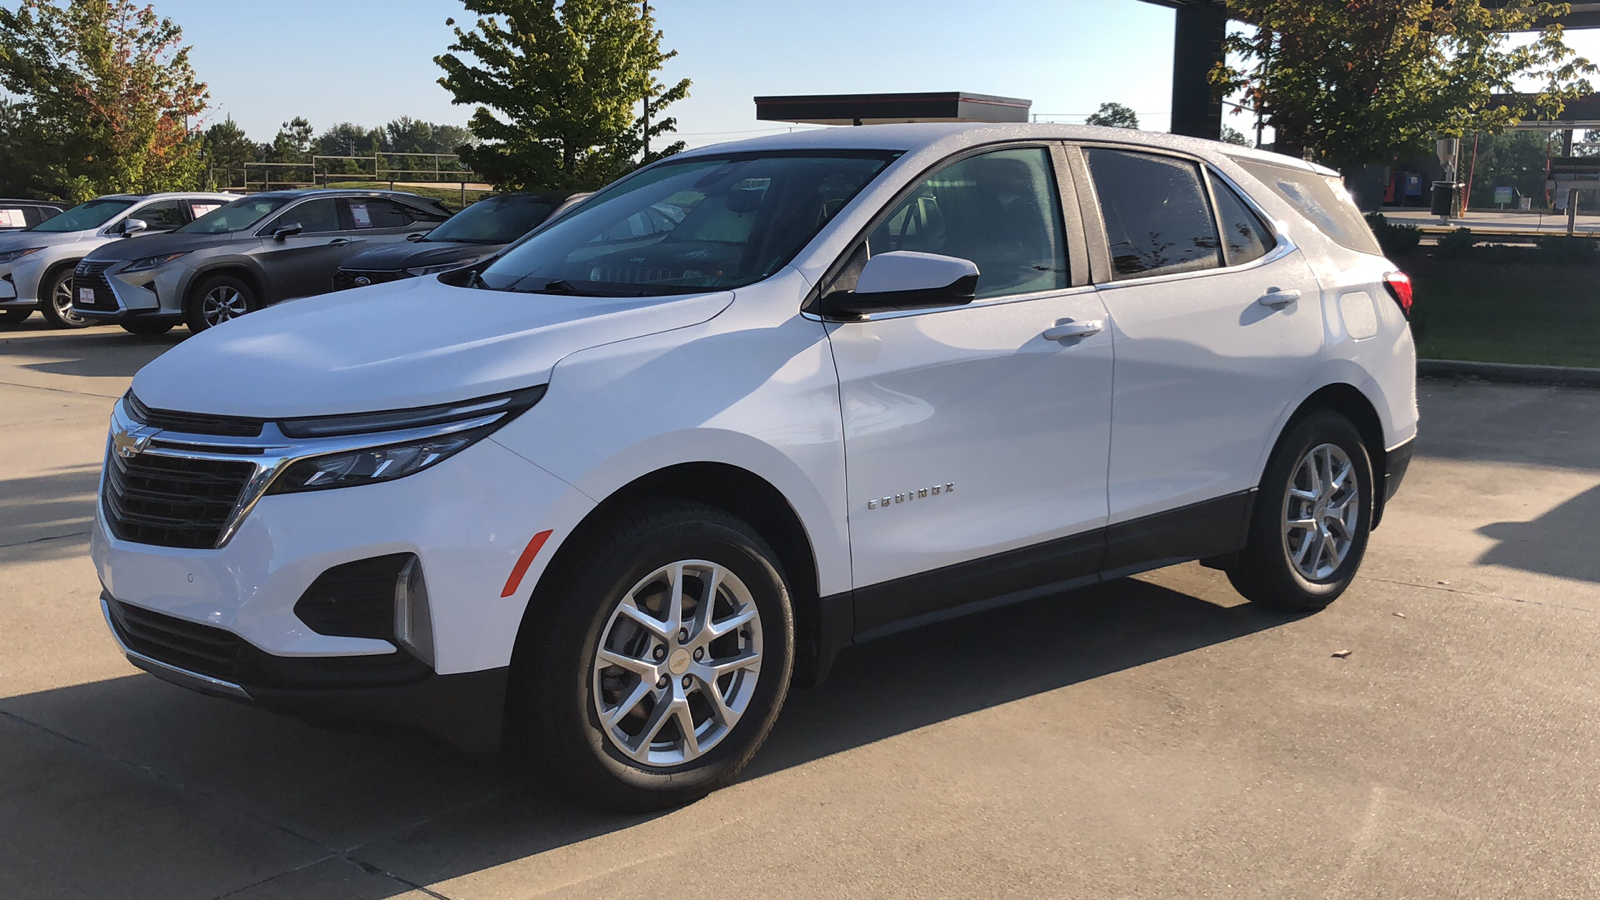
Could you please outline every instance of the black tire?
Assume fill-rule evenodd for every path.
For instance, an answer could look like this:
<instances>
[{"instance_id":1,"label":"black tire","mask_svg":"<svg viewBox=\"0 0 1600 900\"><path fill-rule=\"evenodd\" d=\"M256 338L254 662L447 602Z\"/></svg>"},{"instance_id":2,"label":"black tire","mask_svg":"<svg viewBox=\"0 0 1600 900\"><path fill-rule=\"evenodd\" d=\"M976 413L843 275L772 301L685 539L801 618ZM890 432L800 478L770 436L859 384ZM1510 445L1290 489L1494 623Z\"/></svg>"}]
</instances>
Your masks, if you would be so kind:
<instances>
[{"instance_id":1,"label":"black tire","mask_svg":"<svg viewBox=\"0 0 1600 900\"><path fill-rule=\"evenodd\" d=\"M172 321L152 320L143 321L133 320L119 323L122 329L133 335L144 336L156 336L164 334L174 328L176 323Z\"/></svg>"},{"instance_id":2,"label":"black tire","mask_svg":"<svg viewBox=\"0 0 1600 900\"><path fill-rule=\"evenodd\" d=\"M84 328L96 324L93 320L83 316L71 309L73 267L68 265L52 270L42 279L39 288L39 303L38 308L45 319L57 328Z\"/></svg>"},{"instance_id":3,"label":"black tire","mask_svg":"<svg viewBox=\"0 0 1600 900\"><path fill-rule=\"evenodd\" d=\"M27 319L33 312L33 308L13 308L9 309L0 310L0 325L12 325L19 324Z\"/></svg>"},{"instance_id":4,"label":"black tire","mask_svg":"<svg viewBox=\"0 0 1600 900\"><path fill-rule=\"evenodd\" d=\"M1318 410L1296 424L1282 438L1266 468L1252 517L1248 545L1227 573L1234 587L1246 598L1261 605L1293 611L1318 611L1328 606L1346 590L1359 570L1370 535L1373 512L1374 474L1369 452L1352 422L1332 411ZM1356 480L1353 495L1336 494L1328 500L1347 495L1356 506L1353 528L1345 528L1342 518L1325 519L1317 502L1289 497L1298 477L1300 491L1307 485L1301 465L1315 449L1330 446L1344 455ZM1288 523L1292 514L1298 520L1333 522L1330 534L1348 534L1348 545L1341 560L1335 566L1310 529L1291 529ZM1290 543L1299 544L1308 541L1299 565ZM1303 572L1302 565L1315 570L1326 568L1330 571Z\"/></svg>"},{"instance_id":5,"label":"black tire","mask_svg":"<svg viewBox=\"0 0 1600 900\"><path fill-rule=\"evenodd\" d=\"M794 662L794 623L788 588L774 552L749 525L714 507L692 502L663 500L618 516L601 534L562 559L535 596L523 623L513 664L508 705L510 745L516 765L577 804L635 812L672 807L694 801L733 780L758 750L772 729L787 693ZM646 721L661 706L654 701L662 689L677 694L677 680L687 685L693 678L672 666L689 664L676 649L671 656L655 656L655 649L639 652L675 673L648 690L645 677L617 669L595 669L596 653L609 633L618 606L658 570L681 561L705 561L725 568L743 585L758 614L753 632L760 645L760 665L741 717L697 758L687 762L648 764L629 757L601 721L596 694L620 677L634 680L619 692L649 691L645 698L628 705ZM619 614L616 627L630 627L644 647L677 647L670 637L664 644ZM678 734L681 746L688 747L677 719L668 719L660 735ZM734 640L751 640L748 625L732 634ZM686 576L681 582L702 591L705 583ZM708 646L707 661L727 651ZM707 737L715 726L706 718Z\"/></svg>"},{"instance_id":6,"label":"black tire","mask_svg":"<svg viewBox=\"0 0 1600 900\"><path fill-rule=\"evenodd\" d=\"M220 275L206 278L191 290L185 305L184 318L191 332L198 333L229 319L254 311L260 308L254 289L247 282L232 276ZM232 302L231 298L236 296L238 303Z\"/></svg>"}]
</instances>

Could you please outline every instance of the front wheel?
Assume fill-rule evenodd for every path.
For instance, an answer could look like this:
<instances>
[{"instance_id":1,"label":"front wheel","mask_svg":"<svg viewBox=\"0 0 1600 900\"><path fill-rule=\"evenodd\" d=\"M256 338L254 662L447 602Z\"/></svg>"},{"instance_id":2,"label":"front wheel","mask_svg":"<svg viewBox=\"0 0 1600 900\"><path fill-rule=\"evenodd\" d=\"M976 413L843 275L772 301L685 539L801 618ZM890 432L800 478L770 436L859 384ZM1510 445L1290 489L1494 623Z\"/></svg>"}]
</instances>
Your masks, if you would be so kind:
<instances>
[{"instance_id":1,"label":"front wheel","mask_svg":"<svg viewBox=\"0 0 1600 900\"><path fill-rule=\"evenodd\" d=\"M558 580L539 592L527 611L514 662L509 715L515 749L534 775L577 802L633 812L674 806L697 799L736 778L769 734L785 697L793 666L794 624L788 589L774 552L749 525L716 508L682 501L663 501L615 521L609 533L580 548L548 576Z\"/></svg>"},{"instance_id":2,"label":"front wheel","mask_svg":"<svg viewBox=\"0 0 1600 900\"><path fill-rule=\"evenodd\" d=\"M1341 415L1325 410L1312 413L1285 434L1268 465L1256 501L1248 545L1228 572L1231 582L1248 600L1268 606L1301 611L1321 610L1340 596L1352 582L1363 559L1372 524L1374 479L1370 457L1357 429Z\"/></svg>"},{"instance_id":3,"label":"front wheel","mask_svg":"<svg viewBox=\"0 0 1600 900\"><path fill-rule=\"evenodd\" d=\"M231 276L215 276L204 281L193 291L185 308L185 320L191 332L197 333L248 313L258 308L258 303L252 288L242 280Z\"/></svg>"},{"instance_id":4,"label":"front wheel","mask_svg":"<svg viewBox=\"0 0 1600 900\"><path fill-rule=\"evenodd\" d=\"M95 323L72 309L73 293L73 270L69 265L48 274L41 284L41 301L39 308L44 318L57 328L85 328Z\"/></svg>"}]
</instances>

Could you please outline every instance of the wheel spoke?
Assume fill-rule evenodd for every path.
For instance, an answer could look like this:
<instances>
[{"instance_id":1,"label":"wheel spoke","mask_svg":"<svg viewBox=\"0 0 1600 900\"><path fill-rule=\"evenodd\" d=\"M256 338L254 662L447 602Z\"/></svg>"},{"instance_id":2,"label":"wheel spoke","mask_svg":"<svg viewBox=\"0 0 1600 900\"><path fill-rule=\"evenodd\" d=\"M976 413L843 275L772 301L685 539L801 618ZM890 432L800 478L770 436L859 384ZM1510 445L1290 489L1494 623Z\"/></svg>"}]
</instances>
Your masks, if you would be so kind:
<instances>
[{"instance_id":1,"label":"wheel spoke","mask_svg":"<svg viewBox=\"0 0 1600 900\"><path fill-rule=\"evenodd\" d=\"M674 713L674 706L669 696L662 696L647 719L644 727L628 748L631 754L641 759L647 755L651 744L666 722Z\"/></svg>"},{"instance_id":2,"label":"wheel spoke","mask_svg":"<svg viewBox=\"0 0 1600 900\"><path fill-rule=\"evenodd\" d=\"M634 710L651 691L654 683L641 678L632 691L608 713L604 715L603 724L607 729L615 727L618 723Z\"/></svg>"},{"instance_id":3,"label":"wheel spoke","mask_svg":"<svg viewBox=\"0 0 1600 900\"><path fill-rule=\"evenodd\" d=\"M685 567L682 563L674 564L670 580L670 594L668 608L667 627L669 634L678 631L683 624L684 584Z\"/></svg>"},{"instance_id":4,"label":"wheel spoke","mask_svg":"<svg viewBox=\"0 0 1600 900\"><path fill-rule=\"evenodd\" d=\"M749 668L760 662L761 656L760 651L748 650L737 656L718 660L711 660L704 667L712 673L714 679L718 679L727 674Z\"/></svg>"},{"instance_id":5,"label":"wheel spoke","mask_svg":"<svg viewBox=\"0 0 1600 900\"><path fill-rule=\"evenodd\" d=\"M1329 531L1323 531L1321 544L1330 566L1337 567L1342 557L1337 539ZM1319 554L1319 562L1321 561Z\"/></svg>"},{"instance_id":6,"label":"wheel spoke","mask_svg":"<svg viewBox=\"0 0 1600 900\"><path fill-rule=\"evenodd\" d=\"M623 603L618 609L621 614L660 639L665 641L670 639L670 631L667 623L655 618L637 606L631 598Z\"/></svg>"},{"instance_id":7,"label":"wheel spoke","mask_svg":"<svg viewBox=\"0 0 1600 900\"><path fill-rule=\"evenodd\" d=\"M1303 572L1307 571L1308 565L1307 556L1313 546L1317 546L1318 531L1314 528L1309 530L1304 534L1298 547L1294 552L1294 559L1297 567Z\"/></svg>"},{"instance_id":8,"label":"wheel spoke","mask_svg":"<svg viewBox=\"0 0 1600 900\"><path fill-rule=\"evenodd\" d=\"M684 744L684 755L686 760L699 756L701 751L692 714L688 703L684 700L677 700L673 705L679 728Z\"/></svg>"},{"instance_id":9,"label":"wheel spoke","mask_svg":"<svg viewBox=\"0 0 1600 900\"><path fill-rule=\"evenodd\" d=\"M731 729L741 717L741 713L729 707L714 679L710 680L700 679L699 684L701 692L711 704L714 718L725 728Z\"/></svg>"},{"instance_id":10,"label":"wheel spoke","mask_svg":"<svg viewBox=\"0 0 1600 900\"><path fill-rule=\"evenodd\" d=\"M1290 497L1309 503L1314 503L1319 499L1319 495L1315 491L1303 490L1292 485L1288 491Z\"/></svg>"},{"instance_id":11,"label":"wheel spoke","mask_svg":"<svg viewBox=\"0 0 1600 900\"><path fill-rule=\"evenodd\" d=\"M758 612L752 605L720 621L707 624L706 631L709 639L719 638L735 631L746 624L757 618Z\"/></svg>"},{"instance_id":12,"label":"wheel spoke","mask_svg":"<svg viewBox=\"0 0 1600 900\"><path fill-rule=\"evenodd\" d=\"M1312 530L1316 529L1318 523L1313 519L1306 518L1304 519L1295 519L1287 521L1285 525L1286 531L1290 531L1300 529L1308 529Z\"/></svg>"},{"instance_id":13,"label":"wheel spoke","mask_svg":"<svg viewBox=\"0 0 1600 900\"><path fill-rule=\"evenodd\" d=\"M640 659L606 649L601 647L597 655L599 662L625 669L653 682L658 678L657 667L654 662Z\"/></svg>"}]
</instances>

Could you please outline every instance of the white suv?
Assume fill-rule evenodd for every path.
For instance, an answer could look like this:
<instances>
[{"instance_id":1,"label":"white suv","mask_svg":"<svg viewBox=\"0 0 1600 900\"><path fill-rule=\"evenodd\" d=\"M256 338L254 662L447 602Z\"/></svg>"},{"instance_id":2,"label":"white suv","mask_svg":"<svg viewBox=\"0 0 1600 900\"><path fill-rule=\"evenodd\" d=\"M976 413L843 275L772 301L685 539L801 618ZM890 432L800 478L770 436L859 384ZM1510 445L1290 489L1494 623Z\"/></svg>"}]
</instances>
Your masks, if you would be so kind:
<instances>
[{"instance_id":1,"label":"white suv","mask_svg":"<svg viewBox=\"0 0 1600 900\"><path fill-rule=\"evenodd\" d=\"M620 181L473 269L298 301L202 333L146 367L114 411L93 550L111 628L132 662L176 684L317 720L364 719L424 726L475 750L508 744L556 786L596 804L641 809L690 800L732 779L769 733L792 681L815 683L843 647L937 618L1195 559L1224 570L1250 600L1303 610L1324 607L1352 582L1373 528L1406 469L1417 424L1409 283L1385 260L1332 172L1292 159L1209 142L1115 130L1050 126L911 125L824 129L674 155Z\"/></svg>"}]
</instances>

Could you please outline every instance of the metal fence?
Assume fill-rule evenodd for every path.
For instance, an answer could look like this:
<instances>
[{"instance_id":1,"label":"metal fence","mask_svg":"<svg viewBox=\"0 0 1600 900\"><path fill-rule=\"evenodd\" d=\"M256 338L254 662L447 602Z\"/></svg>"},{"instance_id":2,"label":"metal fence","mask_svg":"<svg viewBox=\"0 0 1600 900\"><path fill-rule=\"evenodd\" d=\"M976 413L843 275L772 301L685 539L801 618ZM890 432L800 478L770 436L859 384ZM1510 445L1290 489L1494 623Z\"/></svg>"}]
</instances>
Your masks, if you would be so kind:
<instances>
[{"instance_id":1,"label":"metal fence","mask_svg":"<svg viewBox=\"0 0 1600 900\"><path fill-rule=\"evenodd\" d=\"M482 193L487 189L471 185L481 184L481 176L465 167L456 154L379 152L369 156L313 155L309 162L250 162L238 167L210 168L209 180L221 189L241 193L252 193L278 190L326 187L333 183L370 182L375 187L386 184L389 189L408 184L459 188L461 205L466 206L468 192Z\"/></svg>"}]
</instances>

